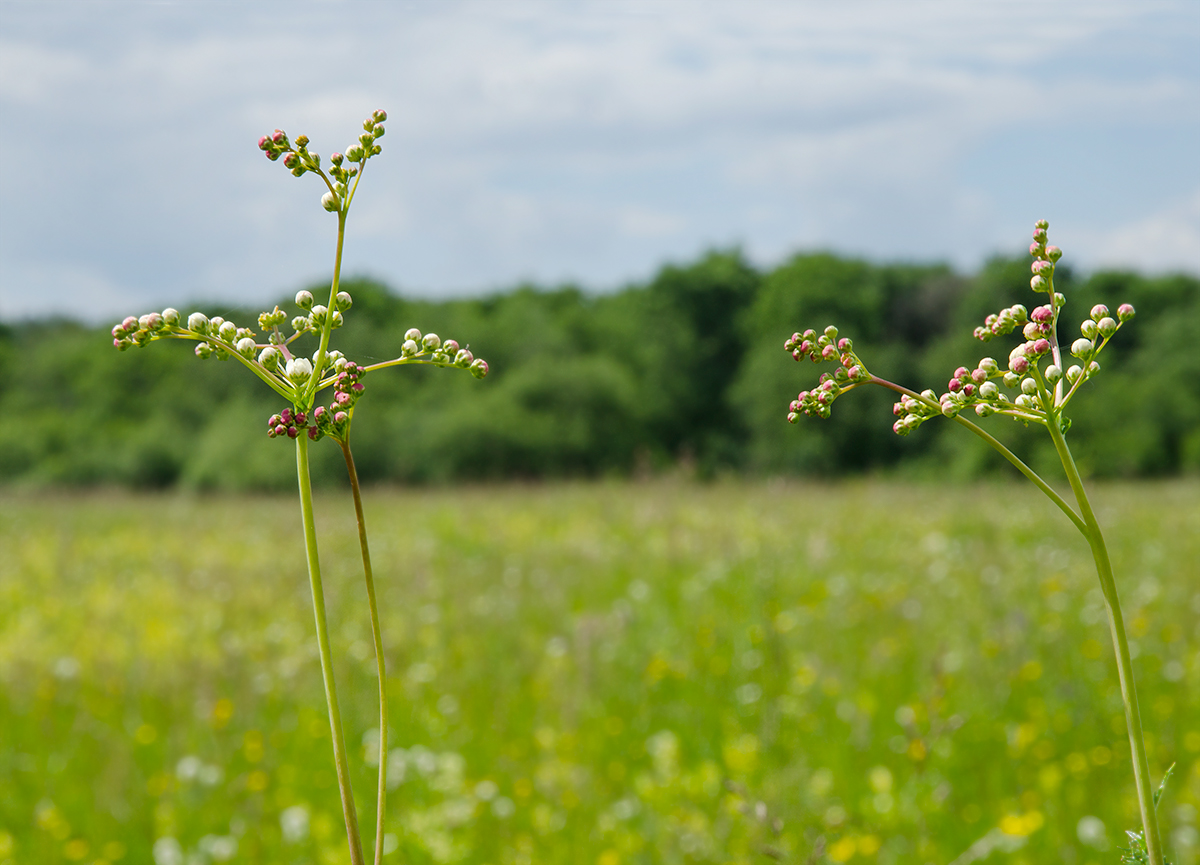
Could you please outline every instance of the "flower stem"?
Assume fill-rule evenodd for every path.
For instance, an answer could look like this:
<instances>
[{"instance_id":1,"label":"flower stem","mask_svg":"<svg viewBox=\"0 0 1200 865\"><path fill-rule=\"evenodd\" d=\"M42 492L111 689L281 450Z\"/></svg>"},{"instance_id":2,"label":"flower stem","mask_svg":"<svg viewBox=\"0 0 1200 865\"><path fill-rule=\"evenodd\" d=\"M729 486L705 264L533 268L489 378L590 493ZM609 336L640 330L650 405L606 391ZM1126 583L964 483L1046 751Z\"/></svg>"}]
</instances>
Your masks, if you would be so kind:
<instances>
[{"instance_id":1,"label":"flower stem","mask_svg":"<svg viewBox=\"0 0 1200 865\"><path fill-rule=\"evenodd\" d=\"M1043 492L1053 503L1057 505L1079 530L1086 535L1086 527L1081 519L1052 487L1002 443L974 423L960 416L954 416L954 421L972 431L1000 453ZM940 410L939 405L907 388L873 375L869 381L901 394L910 396Z\"/></svg>"},{"instance_id":2,"label":"flower stem","mask_svg":"<svg viewBox=\"0 0 1200 865\"><path fill-rule=\"evenodd\" d=\"M1132 663L1114 576L1105 542L1073 458L1056 420L1052 418L1048 426L1057 451L1079 506L1085 525L1084 536L1091 547L1108 612L1110 629L1117 660L1119 678L1133 760L1133 768L1147 851L1151 865L1163 865L1163 855L1154 799L1154 791L1150 775L1141 722Z\"/></svg>"},{"instance_id":3,"label":"flower stem","mask_svg":"<svg viewBox=\"0 0 1200 865\"><path fill-rule=\"evenodd\" d=\"M297 467L303 526L321 665L330 720L335 764L347 830L352 865L364 865L356 811L347 760L341 719L336 692L315 530L308 453L308 437L302 433L297 437Z\"/></svg>"},{"instance_id":4,"label":"flower stem","mask_svg":"<svg viewBox=\"0 0 1200 865\"><path fill-rule=\"evenodd\" d=\"M380 624L359 481L347 438L339 441L345 460L354 500L375 651L379 684L379 704L380 708L379 729L380 733L377 796L377 815L375 845L375 864L380 865L383 855L384 828L386 797L386 778L388 758L388 705L386 689L386 665Z\"/></svg>"}]
</instances>

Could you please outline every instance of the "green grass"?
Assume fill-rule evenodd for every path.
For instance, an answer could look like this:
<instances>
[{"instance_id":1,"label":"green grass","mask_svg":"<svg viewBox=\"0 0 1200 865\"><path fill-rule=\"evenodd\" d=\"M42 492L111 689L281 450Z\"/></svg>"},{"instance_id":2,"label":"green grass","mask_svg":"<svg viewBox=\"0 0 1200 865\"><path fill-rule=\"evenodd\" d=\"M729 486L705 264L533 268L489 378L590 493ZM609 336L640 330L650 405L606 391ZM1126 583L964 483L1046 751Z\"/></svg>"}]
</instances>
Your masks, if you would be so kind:
<instances>
[{"instance_id":1,"label":"green grass","mask_svg":"<svg viewBox=\"0 0 1200 865\"><path fill-rule=\"evenodd\" d=\"M1100 591L1085 544L1059 512L1026 485L949 488L869 483L837 485L653 483L368 492L366 502L390 668L394 788L389 798L391 863L557 863L952 862L985 836L994 862L1114 863L1122 830L1138 825L1127 741ZM334 863L347 862L295 498L205 498L117 495L19 495L0 498L0 863L138 863L161 862ZM1200 485L1183 482L1098 487L1095 496L1124 598L1154 775L1179 762L1161 810L1177 863L1196 863L1200 777ZM364 832L372 834L374 668L350 497L329 493L316 501L335 656ZM1109 844L1080 842L1080 818L1102 820Z\"/></svg>"}]
</instances>

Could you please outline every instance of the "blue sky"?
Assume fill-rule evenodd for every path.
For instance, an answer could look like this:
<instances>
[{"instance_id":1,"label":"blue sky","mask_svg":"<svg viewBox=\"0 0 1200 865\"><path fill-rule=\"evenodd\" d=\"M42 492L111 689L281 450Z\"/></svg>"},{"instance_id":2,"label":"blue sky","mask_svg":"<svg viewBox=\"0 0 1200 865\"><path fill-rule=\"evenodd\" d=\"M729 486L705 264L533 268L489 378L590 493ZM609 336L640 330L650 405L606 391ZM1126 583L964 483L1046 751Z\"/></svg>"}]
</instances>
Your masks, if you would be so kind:
<instances>
[{"instance_id":1,"label":"blue sky","mask_svg":"<svg viewBox=\"0 0 1200 865\"><path fill-rule=\"evenodd\" d=\"M1022 250L1034 220L1045 217L1068 262L1085 271L1111 266L1200 273L1200 2L764 2L398 2L192 3L0 2L0 319L57 313L93 321L206 298L264 303L331 272L334 218L319 209L320 181L293 178L255 149L256 139L277 126L309 136L322 155L349 145L369 111L382 106L391 115L382 157L373 161L351 216L345 271L379 277L407 293L435 296L493 291L524 280L611 289L714 246L740 245L755 262L768 266L799 250L825 248L882 260L946 260L967 271L992 254Z\"/></svg>"}]
</instances>

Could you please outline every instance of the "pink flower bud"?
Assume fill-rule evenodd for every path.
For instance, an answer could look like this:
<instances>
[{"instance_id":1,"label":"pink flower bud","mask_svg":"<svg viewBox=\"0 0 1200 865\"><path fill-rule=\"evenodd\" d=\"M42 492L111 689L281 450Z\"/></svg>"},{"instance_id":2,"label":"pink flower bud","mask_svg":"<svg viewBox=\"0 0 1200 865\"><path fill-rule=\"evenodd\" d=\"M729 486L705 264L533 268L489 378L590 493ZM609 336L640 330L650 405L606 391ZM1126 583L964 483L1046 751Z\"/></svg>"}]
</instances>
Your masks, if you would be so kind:
<instances>
[{"instance_id":1,"label":"pink flower bud","mask_svg":"<svg viewBox=\"0 0 1200 865\"><path fill-rule=\"evenodd\" d=\"M334 416L334 423L339 425L342 424L348 420L348 414L344 411L338 411Z\"/></svg>"},{"instance_id":2,"label":"pink flower bud","mask_svg":"<svg viewBox=\"0 0 1200 865\"><path fill-rule=\"evenodd\" d=\"M1049 351L1051 346L1048 340L1042 338L1034 341L1033 350L1035 356L1039 356Z\"/></svg>"},{"instance_id":3,"label":"pink flower bud","mask_svg":"<svg viewBox=\"0 0 1200 865\"><path fill-rule=\"evenodd\" d=\"M1035 224L1035 228L1041 229L1043 230L1048 229L1049 224L1047 220L1043 219L1039 219Z\"/></svg>"},{"instance_id":4,"label":"pink flower bud","mask_svg":"<svg viewBox=\"0 0 1200 865\"><path fill-rule=\"evenodd\" d=\"M960 380L969 377L970 371L966 368L961 366L954 371L953 378Z\"/></svg>"},{"instance_id":5,"label":"pink flower bud","mask_svg":"<svg viewBox=\"0 0 1200 865\"><path fill-rule=\"evenodd\" d=\"M258 144L259 149L266 151L269 146L269 141L268 137L264 135L259 139Z\"/></svg>"},{"instance_id":6,"label":"pink flower bud","mask_svg":"<svg viewBox=\"0 0 1200 865\"><path fill-rule=\"evenodd\" d=\"M1033 235L1033 239L1039 243L1045 243L1047 236L1046 229L1039 226L1035 228Z\"/></svg>"},{"instance_id":7,"label":"pink flower bud","mask_svg":"<svg viewBox=\"0 0 1200 865\"><path fill-rule=\"evenodd\" d=\"M1063 253L1061 249L1056 246L1048 246L1046 249L1046 257L1052 262L1056 262L1061 259Z\"/></svg>"},{"instance_id":8,"label":"pink flower bud","mask_svg":"<svg viewBox=\"0 0 1200 865\"><path fill-rule=\"evenodd\" d=\"M274 427L274 431L276 436L281 436L287 434L287 426L281 423Z\"/></svg>"},{"instance_id":9,"label":"pink flower bud","mask_svg":"<svg viewBox=\"0 0 1200 865\"><path fill-rule=\"evenodd\" d=\"M294 439L298 437L299 431L297 427L293 425L294 426L287 426L286 433L288 437Z\"/></svg>"},{"instance_id":10,"label":"pink flower bud","mask_svg":"<svg viewBox=\"0 0 1200 865\"><path fill-rule=\"evenodd\" d=\"M963 386L963 394L968 397L975 395L976 388L974 384L968 383Z\"/></svg>"},{"instance_id":11,"label":"pink flower bud","mask_svg":"<svg viewBox=\"0 0 1200 865\"><path fill-rule=\"evenodd\" d=\"M1030 255L1039 256L1044 252L1043 247L1039 244L1035 242L1030 245L1029 250Z\"/></svg>"},{"instance_id":12,"label":"pink flower bud","mask_svg":"<svg viewBox=\"0 0 1200 865\"><path fill-rule=\"evenodd\" d=\"M294 415L290 409L284 409L280 414L281 422L285 424L290 424Z\"/></svg>"},{"instance_id":13,"label":"pink flower bud","mask_svg":"<svg viewBox=\"0 0 1200 865\"><path fill-rule=\"evenodd\" d=\"M848 338L842 338L838 341L837 346L839 351L844 352L848 351L852 349L852 341Z\"/></svg>"},{"instance_id":14,"label":"pink flower bud","mask_svg":"<svg viewBox=\"0 0 1200 865\"><path fill-rule=\"evenodd\" d=\"M1049 283L1045 277L1040 275L1035 275L1030 281L1030 286L1033 291L1047 291Z\"/></svg>"},{"instance_id":15,"label":"pink flower bud","mask_svg":"<svg viewBox=\"0 0 1200 865\"><path fill-rule=\"evenodd\" d=\"M975 384L981 384L987 380L988 374L981 369L976 369L971 372L970 377Z\"/></svg>"},{"instance_id":16,"label":"pink flower bud","mask_svg":"<svg viewBox=\"0 0 1200 865\"><path fill-rule=\"evenodd\" d=\"M792 352L793 359L798 362L802 360L806 356L798 349Z\"/></svg>"},{"instance_id":17,"label":"pink flower bud","mask_svg":"<svg viewBox=\"0 0 1200 865\"><path fill-rule=\"evenodd\" d=\"M310 440L316 441L319 433L318 428L314 426L308 428L307 433Z\"/></svg>"},{"instance_id":18,"label":"pink flower bud","mask_svg":"<svg viewBox=\"0 0 1200 865\"><path fill-rule=\"evenodd\" d=\"M789 410L792 414L800 411L802 406L799 400L793 400L789 406Z\"/></svg>"},{"instance_id":19,"label":"pink flower bud","mask_svg":"<svg viewBox=\"0 0 1200 865\"><path fill-rule=\"evenodd\" d=\"M1044 305L1035 308L1029 316L1034 322L1043 323L1051 321L1053 313L1050 307Z\"/></svg>"},{"instance_id":20,"label":"pink flower bud","mask_svg":"<svg viewBox=\"0 0 1200 865\"><path fill-rule=\"evenodd\" d=\"M1135 309L1131 304L1125 303L1118 306L1118 317L1121 322L1131 319L1135 314Z\"/></svg>"},{"instance_id":21,"label":"pink flower bud","mask_svg":"<svg viewBox=\"0 0 1200 865\"><path fill-rule=\"evenodd\" d=\"M837 349L832 345L826 345L821 353L822 360L830 361L834 360L838 354Z\"/></svg>"},{"instance_id":22,"label":"pink flower bud","mask_svg":"<svg viewBox=\"0 0 1200 865\"><path fill-rule=\"evenodd\" d=\"M902 416L905 412L905 405L901 402L896 402L893 406L893 414L896 416Z\"/></svg>"},{"instance_id":23,"label":"pink flower bud","mask_svg":"<svg viewBox=\"0 0 1200 865\"><path fill-rule=\"evenodd\" d=\"M286 141L286 135L281 129L276 129L271 137L271 141L276 144L281 144Z\"/></svg>"},{"instance_id":24,"label":"pink flower bud","mask_svg":"<svg viewBox=\"0 0 1200 865\"><path fill-rule=\"evenodd\" d=\"M1032 263L1031 269L1034 274L1044 275L1046 271L1052 270L1053 266L1051 263L1045 260L1037 260Z\"/></svg>"},{"instance_id":25,"label":"pink flower bud","mask_svg":"<svg viewBox=\"0 0 1200 865\"><path fill-rule=\"evenodd\" d=\"M1024 355L1010 358L1009 370L1019 375L1023 374L1028 370L1030 365L1028 360Z\"/></svg>"},{"instance_id":26,"label":"pink flower bud","mask_svg":"<svg viewBox=\"0 0 1200 865\"><path fill-rule=\"evenodd\" d=\"M849 378L853 381L856 381L863 376L863 369L857 365L853 365L847 370Z\"/></svg>"},{"instance_id":27,"label":"pink flower bud","mask_svg":"<svg viewBox=\"0 0 1200 865\"><path fill-rule=\"evenodd\" d=\"M1090 317L1095 321L1099 321L1100 319L1109 315L1109 311L1106 305L1102 304L1097 304L1090 310Z\"/></svg>"},{"instance_id":28,"label":"pink flower bud","mask_svg":"<svg viewBox=\"0 0 1200 865\"><path fill-rule=\"evenodd\" d=\"M948 386L948 390L953 393L956 393L962 390L963 384L956 378L949 380Z\"/></svg>"}]
</instances>

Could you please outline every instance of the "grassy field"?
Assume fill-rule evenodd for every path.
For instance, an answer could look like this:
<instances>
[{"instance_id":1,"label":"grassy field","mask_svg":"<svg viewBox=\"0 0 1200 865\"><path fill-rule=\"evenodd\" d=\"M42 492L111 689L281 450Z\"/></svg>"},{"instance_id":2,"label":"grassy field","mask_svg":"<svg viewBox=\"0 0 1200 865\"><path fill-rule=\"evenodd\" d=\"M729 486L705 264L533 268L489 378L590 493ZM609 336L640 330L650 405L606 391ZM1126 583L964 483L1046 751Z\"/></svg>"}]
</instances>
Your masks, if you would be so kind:
<instances>
[{"instance_id":1,"label":"grassy field","mask_svg":"<svg viewBox=\"0 0 1200 865\"><path fill-rule=\"evenodd\" d=\"M867 483L828 485L726 483L703 486L667 482L371 492L366 500L388 649L392 721L389 863L647 863L1115 863L1123 829L1137 824L1128 748L1102 601L1085 543L1055 509L1025 485L953 488ZM0 495L0 863L346 863L346 856L295 499L8 494ZM1104 485L1095 492L1126 606L1154 774L1179 763L1161 809L1177 864L1193 865L1200 855L1200 484ZM329 493L316 501L333 641L364 832L372 837L375 745L374 664L349 497Z\"/></svg>"}]
</instances>

